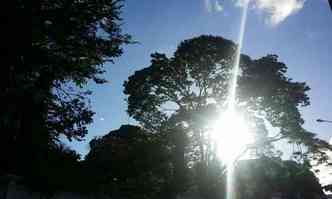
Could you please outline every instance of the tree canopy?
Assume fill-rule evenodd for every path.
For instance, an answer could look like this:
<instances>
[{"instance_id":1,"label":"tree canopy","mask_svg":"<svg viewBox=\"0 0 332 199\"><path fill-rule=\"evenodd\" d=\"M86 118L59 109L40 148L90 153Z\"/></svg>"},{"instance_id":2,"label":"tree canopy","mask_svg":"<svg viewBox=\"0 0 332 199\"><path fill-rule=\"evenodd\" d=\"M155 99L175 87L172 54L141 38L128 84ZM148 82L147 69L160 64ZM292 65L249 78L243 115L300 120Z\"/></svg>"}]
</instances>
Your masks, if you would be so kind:
<instances>
[{"instance_id":1,"label":"tree canopy","mask_svg":"<svg viewBox=\"0 0 332 199\"><path fill-rule=\"evenodd\" d=\"M170 181L171 176L170 153L160 139L158 135L148 133L138 126L127 125L123 125L118 129L110 132L102 137L93 139L90 143L90 151L87 155L84 162L89 170L88 179L90 185L96 189L93 191L103 191L114 197L139 198L160 198L165 192Z\"/></svg>"},{"instance_id":2,"label":"tree canopy","mask_svg":"<svg viewBox=\"0 0 332 199\"><path fill-rule=\"evenodd\" d=\"M151 65L134 73L124 84L125 89L124 93L128 95L128 113L141 123L145 127L152 130L160 128L164 124L177 116L177 123L184 122L191 128L204 128L213 117L213 110L218 107L222 109L227 100L231 74L237 46L233 42L217 36L208 36L204 35L181 42L173 56L169 59L165 54L155 53L151 55ZM237 106L248 114L261 132L267 130L262 121L262 117L273 126L279 128L279 134L273 138L266 138L265 142L285 138L295 143L303 143L313 152L323 152L320 147L329 148L328 143L315 138L314 134L307 131L302 127L304 121L300 113L300 108L310 104L307 92L309 88L305 83L294 81L286 75L287 66L278 60L278 56L270 55L254 60L246 55L242 55L240 64L241 72L239 76L237 98Z\"/></svg>"},{"instance_id":3,"label":"tree canopy","mask_svg":"<svg viewBox=\"0 0 332 199\"><path fill-rule=\"evenodd\" d=\"M191 160L202 164L202 169L206 170L211 160L215 159L215 152L211 147L212 140L207 137L211 121L215 119L218 112L224 110L228 100L230 83L237 50L237 45L231 41L218 36L203 35L194 38L182 41L171 58L157 52L151 55L151 64L147 67L137 71L124 83L124 92L128 97L128 114L138 121L147 129L152 132L167 131L177 126L181 126L186 137L190 140L189 145L183 147L190 148L187 154L196 154L196 158ZM256 150L256 156L276 156L276 151L271 148L273 142L284 139L294 144L304 146L302 151L294 152L304 159L311 157L324 163L327 157L325 151L331 149L330 145L326 142L317 138L314 133L309 132L303 128L304 121L300 112L300 107L304 107L310 104L307 92L310 88L303 82L297 82L287 76L287 66L278 60L278 55L268 55L254 60L247 55L241 55L239 80L237 85L236 108L242 112L250 122L255 131L255 142L251 147ZM267 123L278 129L278 133L273 135L268 127Z\"/></svg>"},{"instance_id":4,"label":"tree canopy","mask_svg":"<svg viewBox=\"0 0 332 199\"><path fill-rule=\"evenodd\" d=\"M283 161L279 158L263 158L259 160L244 160L239 163L235 173L237 194L238 198L244 198L248 199L255 198L261 199L266 198L271 198L274 193L282 193L282 197L291 198L299 196L302 198L309 199L317 197L322 197L324 194L318 180L312 171L310 165L306 164L299 164L293 161Z\"/></svg>"},{"instance_id":5,"label":"tree canopy","mask_svg":"<svg viewBox=\"0 0 332 199\"><path fill-rule=\"evenodd\" d=\"M80 140L87 134L87 125L92 122L93 112L86 97L91 92L81 89L87 82L92 80L97 83L106 83L101 75L105 72L104 64L107 60L111 62L122 54L122 45L130 42L130 37L120 31L122 1L117 0L103 1L75 0L65 1L50 0L24 1L17 0L8 2L6 11L7 16L6 31L6 40L11 41L3 43L6 50L1 69L1 100L0 123L2 135L0 143L1 159L1 171L23 175L32 171L33 163L38 163L49 149L59 144L60 135L70 139ZM31 39L29 31L31 27Z\"/></svg>"}]
</instances>

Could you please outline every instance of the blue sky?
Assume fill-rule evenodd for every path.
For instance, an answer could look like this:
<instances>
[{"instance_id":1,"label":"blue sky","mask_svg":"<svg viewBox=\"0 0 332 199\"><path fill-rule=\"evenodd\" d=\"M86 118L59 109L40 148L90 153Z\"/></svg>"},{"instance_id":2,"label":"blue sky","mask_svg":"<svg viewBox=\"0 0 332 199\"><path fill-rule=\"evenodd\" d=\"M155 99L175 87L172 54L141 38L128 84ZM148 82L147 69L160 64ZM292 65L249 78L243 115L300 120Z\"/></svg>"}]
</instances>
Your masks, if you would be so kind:
<instances>
[{"instance_id":1,"label":"blue sky","mask_svg":"<svg viewBox=\"0 0 332 199\"><path fill-rule=\"evenodd\" d=\"M88 134L85 141L68 143L72 148L84 154L89 150L88 143L91 138L103 135L114 129L120 128L121 124L134 123L126 114L126 104L123 92L123 83L134 71L148 66L150 59L150 54L157 51L171 55L180 41L204 34L219 35L236 42L240 26L241 8L235 5L234 1L230 0L170 0L166 1L158 0L127 0L123 9L123 31L131 35L139 44L129 45L124 48L124 54L116 60L115 64L106 63L107 72L105 76L111 82L103 85L90 84L89 88L95 93L91 96L92 108L96 113L94 123L90 125ZM255 0L260 3L251 6L249 12L243 47L243 53L247 54L254 58L258 58L267 54L277 54L280 58L289 68L288 75L297 81L306 81L312 89L309 93L311 100L311 106L301 110L306 121L305 128L319 135L322 139L329 140L332 136L332 125L314 122L318 118L332 119L332 28L332 13L329 8L326 0L308 0L303 3L301 0L280 0L280 2L302 2L303 5L293 10L283 7L289 11L287 16L277 23L273 23L274 14L271 10L279 10L263 2L273 3L277 0ZM284 12L278 12L284 16Z\"/></svg>"}]
</instances>

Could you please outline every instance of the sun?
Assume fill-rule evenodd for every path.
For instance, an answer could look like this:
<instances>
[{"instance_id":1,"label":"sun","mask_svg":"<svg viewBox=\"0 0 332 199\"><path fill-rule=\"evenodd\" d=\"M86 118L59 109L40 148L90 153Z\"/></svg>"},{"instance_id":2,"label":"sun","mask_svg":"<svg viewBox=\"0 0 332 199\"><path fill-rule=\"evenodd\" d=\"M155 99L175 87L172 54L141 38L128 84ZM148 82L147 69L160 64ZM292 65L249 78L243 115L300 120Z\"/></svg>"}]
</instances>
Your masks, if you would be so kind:
<instances>
[{"instance_id":1,"label":"sun","mask_svg":"<svg viewBox=\"0 0 332 199\"><path fill-rule=\"evenodd\" d=\"M238 113L235 109L229 109L228 110L220 114L219 118L213 123L210 136L214 143L218 157L220 158L222 162L228 165L234 163L235 160L239 158L245 150L248 145L253 142L253 136L249 129L248 124L242 114Z\"/></svg>"}]
</instances>

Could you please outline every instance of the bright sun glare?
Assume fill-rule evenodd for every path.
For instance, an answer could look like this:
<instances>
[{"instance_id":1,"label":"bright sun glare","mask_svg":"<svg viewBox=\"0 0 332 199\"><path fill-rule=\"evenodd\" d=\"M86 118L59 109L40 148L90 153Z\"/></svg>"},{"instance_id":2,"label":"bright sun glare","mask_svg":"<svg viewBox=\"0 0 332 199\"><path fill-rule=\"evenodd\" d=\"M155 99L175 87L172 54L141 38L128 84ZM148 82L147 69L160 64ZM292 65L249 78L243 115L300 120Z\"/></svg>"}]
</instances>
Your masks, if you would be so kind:
<instances>
[{"instance_id":1,"label":"bright sun glare","mask_svg":"<svg viewBox=\"0 0 332 199\"><path fill-rule=\"evenodd\" d=\"M232 168L234 163L244 151L247 145L253 142L253 138L252 134L249 129L248 125L243 115L237 112L235 108L236 88L237 84L237 80L239 72L241 52L242 48L246 24L248 8L250 0L245 0L244 3L243 13L242 13L238 43L239 44L236 55L235 60L233 72L233 77L231 80L231 85L230 89L228 107L226 111L222 113L215 123L212 127L211 136L215 143L218 157L226 164L228 168ZM231 188L233 182L229 181L228 184L228 194L231 194L226 197L232 199L233 197L231 192L233 191ZM231 180L232 176L232 172L228 172L228 180Z\"/></svg>"},{"instance_id":2,"label":"bright sun glare","mask_svg":"<svg viewBox=\"0 0 332 199\"><path fill-rule=\"evenodd\" d=\"M248 125L245 119L242 114L238 113L235 109L228 109L227 111L223 112L217 120L212 126L211 137L214 141L216 146L216 150L219 158L227 165L232 164L244 151L247 145L253 142L253 138L252 134L249 129Z\"/></svg>"}]
</instances>

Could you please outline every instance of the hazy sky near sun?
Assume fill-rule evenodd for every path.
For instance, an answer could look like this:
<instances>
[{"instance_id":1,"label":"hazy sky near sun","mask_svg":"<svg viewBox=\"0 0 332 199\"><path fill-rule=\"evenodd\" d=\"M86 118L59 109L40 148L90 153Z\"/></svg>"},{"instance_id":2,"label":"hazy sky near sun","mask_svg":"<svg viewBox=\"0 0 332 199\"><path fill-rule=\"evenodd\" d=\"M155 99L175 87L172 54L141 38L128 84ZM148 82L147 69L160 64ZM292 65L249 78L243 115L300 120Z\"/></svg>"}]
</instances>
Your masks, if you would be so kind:
<instances>
[{"instance_id":1,"label":"hazy sky near sun","mask_svg":"<svg viewBox=\"0 0 332 199\"><path fill-rule=\"evenodd\" d=\"M240 26L241 5L245 0L156 0L125 0L122 16L123 20L123 31L129 34L139 43L124 47L124 55L117 59L115 64L106 64L106 77L111 82L104 85L89 84L89 88L95 92L91 97L92 107L95 112L94 122L89 128L89 133L84 142L73 142L69 145L84 155L88 150L88 141L93 137L103 135L114 129L119 128L122 124L133 123L126 113L126 104L123 92L123 82L135 71L149 65L151 53L158 51L171 55L180 41L204 34L218 35L236 42ZM250 7L243 46L243 52L254 58L262 57L268 54L277 54L288 67L288 75L297 81L306 81L312 89L309 93L311 98L311 106L301 110L306 121L305 128L317 134L322 138L328 140L332 137L332 125L314 122L318 118L332 119L332 14L326 0L252 0Z\"/></svg>"}]
</instances>

